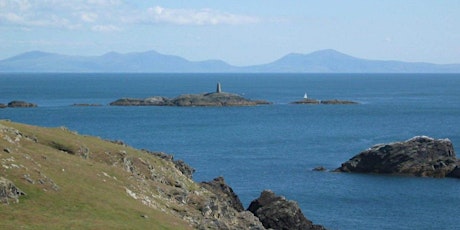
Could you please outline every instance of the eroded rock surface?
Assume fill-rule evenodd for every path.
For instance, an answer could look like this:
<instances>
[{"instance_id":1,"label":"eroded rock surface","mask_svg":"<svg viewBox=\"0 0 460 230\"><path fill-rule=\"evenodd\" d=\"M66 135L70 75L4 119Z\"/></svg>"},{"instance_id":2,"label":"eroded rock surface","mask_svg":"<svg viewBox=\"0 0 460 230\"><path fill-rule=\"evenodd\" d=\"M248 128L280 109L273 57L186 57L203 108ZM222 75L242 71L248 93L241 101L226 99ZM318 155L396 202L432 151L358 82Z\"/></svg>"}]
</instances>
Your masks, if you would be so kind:
<instances>
[{"instance_id":1,"label":"eroded rock surface","mask_svg":"<svg viewBox=\"0 0 460 230\"><path fill-rule=\"evenodd\" d=\"M432 177L444 177L451 173L456 168L457 164L456 154L455 154L452 143L449 139L435 139L424 136L417 136L406 141L387 144L382 144L376 145L369 149L360 153L341 165L336 171L341 172L375 173L390 174L399 174Z\"/></svg>"}]
</instances>

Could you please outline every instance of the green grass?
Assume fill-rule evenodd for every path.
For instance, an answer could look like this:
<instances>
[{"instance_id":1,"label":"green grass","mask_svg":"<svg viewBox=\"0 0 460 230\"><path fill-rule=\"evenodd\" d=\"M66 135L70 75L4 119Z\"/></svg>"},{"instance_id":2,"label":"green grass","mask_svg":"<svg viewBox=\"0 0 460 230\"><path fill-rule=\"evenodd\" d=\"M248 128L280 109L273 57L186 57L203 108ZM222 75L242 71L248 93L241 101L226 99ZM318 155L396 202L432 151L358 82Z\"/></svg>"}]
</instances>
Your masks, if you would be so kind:
<instances>
[{"instance_id":1,"label":"green grass","mask_svg":"<svg viewBox=\"0 0 460 230\"><path fill-rule=\"evenodd\" d=\"M14 163L20 168L8 168L0 167L0 175L10 180L28 195L21 197L18 204L0 205L0 229L192 229L187 223L179 218L147 206L129 196L124 188L137 188L141 186L136 179L133 179L131 173L124 170L120 165L122 151L127 152L126 157L134 158L141 158L145 161L163 168L168 176L176 176L169 163L138 150L108 142L95 137L82 136L61 128L43 128L4 121L0 121L0 125L11 127L19 130L23 136L17 144L10 144L4 137L11 134L0 133L0 161L9 163L5 159L14 158ZM89 158L85 159L78 154L81 146L90 150ZM60 188L55 192L50 181L41 184L37 181L44 178L51 179ZM36 183L32 185L23 178L27 173ZM161 185L149 181L147 187L154 188ZM10 149L11 153L3 152L4 147ZM109 174L108 178L103 173ZM189 187L194 187L192 182Z\"/></svg>"}]
</instances>

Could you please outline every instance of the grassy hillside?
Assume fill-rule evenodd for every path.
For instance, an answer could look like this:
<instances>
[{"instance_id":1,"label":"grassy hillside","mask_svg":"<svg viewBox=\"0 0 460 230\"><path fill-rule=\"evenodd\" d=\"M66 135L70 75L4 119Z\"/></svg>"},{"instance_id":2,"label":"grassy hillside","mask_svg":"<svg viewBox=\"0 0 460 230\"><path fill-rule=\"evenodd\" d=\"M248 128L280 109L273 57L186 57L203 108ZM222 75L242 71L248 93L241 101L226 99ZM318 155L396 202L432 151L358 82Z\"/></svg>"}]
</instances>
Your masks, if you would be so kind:
<instances>
[{"instance_id":1,"label":"grassy hillside","mask_svg":"<svg viewBox=\"0 0 460 230\"><path fill-rule=\"evenodd\" d=\"M184 215L177 215L181 212L196 213L187 206L182 206L172 194L187 193L200 190L202 194L206 193L188 177L179 171L171 160L161 158L149 153L93 137L79 135L64 128L43 128L5 121L0 121L0 176L11 181L27 195L19 197L19 203L0 204L0 229L140 229L192 229L190 221L185 221Z\"/></svg>"}]
</instances>

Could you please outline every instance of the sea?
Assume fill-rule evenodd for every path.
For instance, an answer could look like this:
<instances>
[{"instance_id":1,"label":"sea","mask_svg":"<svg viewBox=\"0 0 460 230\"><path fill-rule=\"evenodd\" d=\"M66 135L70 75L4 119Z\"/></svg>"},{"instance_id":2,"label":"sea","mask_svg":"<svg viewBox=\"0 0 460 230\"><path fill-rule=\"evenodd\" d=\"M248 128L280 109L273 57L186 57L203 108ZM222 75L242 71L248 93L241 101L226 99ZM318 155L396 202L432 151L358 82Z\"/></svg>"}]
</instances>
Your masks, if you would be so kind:
<instances>
[{"instance_id":1,"label":"sea","mask_svg":"<svg viewBox=\"0 0 460 230\"><path fill-rule=\"evenodd\" d=\"M460 146L460 74L252 74L242 73L210 74L153 74L107 73L103 74L43 73L1 73L0 78L0 104L15 100L22 100L38 104L37 108L12 108L0 109L0 119L48 127L64 126L81 134L97 136L111 140L120 140L133 147L172 154L175 159L182 159L196 169L193 180L200 182L222 176L238 195L246 208L265 188L298 203L307 218L330 229L460 229L460 180L449 178L440 179L366 174L355 174L311 171L320 165L331 171L355 155L376 144L403 141L419 135L450 139L458 153ZM239 94L247 98L268 100L274 104L251 107L114 107L107 104L120 98L144 98L152 96L174 97L182 94L214 92L219 81L223 91ZM289 102L301 100L306 92L311 99L337 99L357 101L358 105L294 105ZM76 103L102 104L94 107L74 107Z\"/></svg>"}]
</instances>

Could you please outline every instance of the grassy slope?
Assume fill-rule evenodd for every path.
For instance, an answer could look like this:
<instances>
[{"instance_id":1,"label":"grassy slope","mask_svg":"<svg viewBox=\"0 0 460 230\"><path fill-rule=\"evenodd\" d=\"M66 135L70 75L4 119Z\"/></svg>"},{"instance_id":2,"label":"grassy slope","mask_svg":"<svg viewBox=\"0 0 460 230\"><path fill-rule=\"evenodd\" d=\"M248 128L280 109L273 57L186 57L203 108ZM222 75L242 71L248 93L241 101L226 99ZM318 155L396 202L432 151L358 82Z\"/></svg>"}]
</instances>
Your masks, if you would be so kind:
<instances>
[{"instance_id":1,"label":"grassy slope","mask_svg":"<svg viewBox=\"0 0 460 230\"><path fill-rule=\"evenodd\" d=\"M142 161L154 165L172 177L175 172L171 163L160 159L144 152L102 140L98 138L78 135L62 128L43 128L15 123L7 121L0 121L0 175L10 180L28 195L21 197L18 204L0 205L0 229L83 229L190 229L188 224L179 218L143 204L128 195L127 189L134 191L142 186L142 180L133 178L133 174L124 169L122 163L122 156L128 156L132 159L142 158ZM143 188L154 189L165 185L148 182L143 184ZM11 129L5 131L9 127L19 130L20 136ZM89 150L89 157L84 157L85 150ZM161 203L160 199L155 203ZM9 153L3 149L8 149Z\"/></svg>"}]
</instances>

